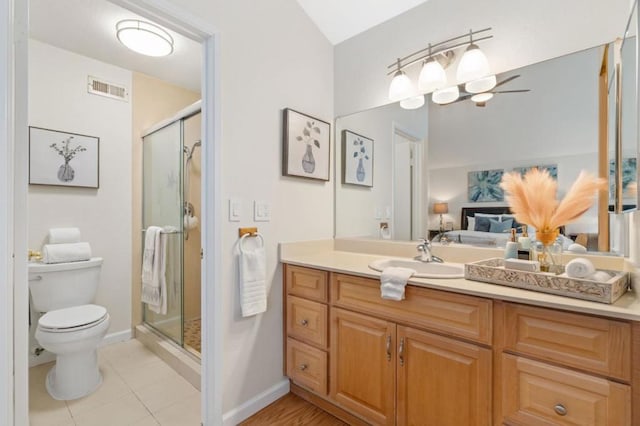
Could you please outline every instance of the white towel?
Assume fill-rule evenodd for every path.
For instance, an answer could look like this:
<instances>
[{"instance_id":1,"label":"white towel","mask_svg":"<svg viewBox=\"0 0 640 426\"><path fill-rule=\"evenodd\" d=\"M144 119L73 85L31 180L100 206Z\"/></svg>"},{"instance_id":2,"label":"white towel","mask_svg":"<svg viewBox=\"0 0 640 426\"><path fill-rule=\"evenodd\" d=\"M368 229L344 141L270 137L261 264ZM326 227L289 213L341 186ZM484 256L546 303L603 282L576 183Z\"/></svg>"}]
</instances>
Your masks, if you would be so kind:
<instances>
[{"instance_id":1,"label":"white towel","mask_svg":"<svg viewBox=\"0 0 640 426\"><path fill-rule=\"evenodd\" d=\"M82 242L80 243L50 244L44 245L42 251L43 258L41 262L51 264L56 263L73 262L89 260L91 257L91 248L88 242Z\"/></svg>"},{"instance_id":2,"label":"white towel","mask_svg":"<svg viewBox=\"0 0 640 426\"><path fill-rule=\"evenodd\" d=\"M81 236L79 228L75 228L53 228L49 229L48 236L48 240L49 244L79 243L81 240Z\"/></svg>"},{"instance_id":3,"label":"white towel","mask_svg":"<svg viewBox=\"0 0 640 426\"><path fill-rule=\"evenodd\" d=\"M573 278L584 278L593 274L596 272L596 269L591 261L587 259L583 258L576 258L567 263L565 268L567 276Z\"/></svg>"},{"instance_id":4,"label":"white towel","mask_svg":"<svg viewBox=\"0 0 640 426\"><path fill-rule=\"evenodd\" d=\"M241 241L239 260L240 297L242 316L246 317L258 314L266 311L267 307L266 268L266 256L264 246L256 248L250 251L242 248L242 243Z\"/></svg>"},{"instance_id":5,"label":"white towel","mask_svg":"<svg viewBox=\"0 0 640 426\"><path fill-rule=\"evenodd\" d=\"M150 310L162 315L166 315L167 310L166 283L166 248L167 236L160 227L151 226L147 228L145 238L145 245L143 255L142 280L142 302L147 304Z\"/></svg>"},{"instance_id":6,"label":"white towel","mask_svg":"<svg viewBox=\"0 0 640 426\"><path fill-rule=\"evenodd\" d=\"M407 268L397 267L388 267L383 270L380 278L381 284L381 297L384 299L394 300L399 301L404 299L405 287L409 278L415 273L415 270Z\"/></svg>"},{"instance_id":7,"label":"white towel","mask_svg":"<svg viewBox=\"0 0 640 426\"><path fill-rule=\"evenodd\" d=\"M585 278L594 281L605 282L609 281L612 277L612 276L609 272L603 271L597 271Z\"/></svg>"}]
</instances>

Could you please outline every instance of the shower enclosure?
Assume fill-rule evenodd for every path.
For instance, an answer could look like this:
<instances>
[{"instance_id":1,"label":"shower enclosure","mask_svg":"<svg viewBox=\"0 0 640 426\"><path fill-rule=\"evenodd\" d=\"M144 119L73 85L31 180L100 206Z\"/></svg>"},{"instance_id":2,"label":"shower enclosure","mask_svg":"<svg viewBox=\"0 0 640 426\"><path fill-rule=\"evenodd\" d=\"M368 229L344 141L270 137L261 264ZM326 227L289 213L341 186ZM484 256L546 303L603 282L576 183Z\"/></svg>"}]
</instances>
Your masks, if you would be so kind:
<instances>
[{"instance_id":1,"label":"shower enclosure","mask_svg":"<svg viewBox=\"0 0 640 426\"><path fill-rule=\"evenodd\" d=\"M200 140L201 119L200 101L179 113L175 118L152 127L143 137L143 232L150 226L162 226L166 245L165 279L166 283L166 312L156 312L143 303L143 322L181 346L199 355L201 346L200 333L200 316L201 286L200 251L201 245L199 215L201 211L200 194L201 171Z\"/></svg>"}]
</instances>

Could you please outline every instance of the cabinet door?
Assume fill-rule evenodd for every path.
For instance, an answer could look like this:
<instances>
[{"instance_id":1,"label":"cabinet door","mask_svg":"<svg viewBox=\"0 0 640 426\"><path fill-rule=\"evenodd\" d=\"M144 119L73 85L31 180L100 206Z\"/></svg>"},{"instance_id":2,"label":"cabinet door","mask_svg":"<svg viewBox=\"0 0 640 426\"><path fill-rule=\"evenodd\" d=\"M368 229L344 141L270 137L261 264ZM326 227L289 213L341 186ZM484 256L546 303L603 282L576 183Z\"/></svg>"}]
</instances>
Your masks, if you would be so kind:
<instances>
[{"instance_id":1,"label":"cabinet door","mask_svg":"<svg viewBox=\"0 0 640 426\"><path fill-rule=\"evenodd\" d=\"M449 425L453 426L466 425L489 425L491 421L491 385L492 371L491 350L472 344L458 341L437 335L398 325L397 336L398 341L397 380L397 425Z\"/></svg>"},{"instance_id":2,"label":"cabinet door","mask_svg":"<svg viewBox=\"0 0 640 426\"><path fill-rule=\"evenodd\" d=\"M395 324L382 320L336 308L331 308L330 397L341 406L361 416L369 422L378 425L395 425L395 362L396 358L394 348L395 340Z\"/></svg>"}]
</instances>

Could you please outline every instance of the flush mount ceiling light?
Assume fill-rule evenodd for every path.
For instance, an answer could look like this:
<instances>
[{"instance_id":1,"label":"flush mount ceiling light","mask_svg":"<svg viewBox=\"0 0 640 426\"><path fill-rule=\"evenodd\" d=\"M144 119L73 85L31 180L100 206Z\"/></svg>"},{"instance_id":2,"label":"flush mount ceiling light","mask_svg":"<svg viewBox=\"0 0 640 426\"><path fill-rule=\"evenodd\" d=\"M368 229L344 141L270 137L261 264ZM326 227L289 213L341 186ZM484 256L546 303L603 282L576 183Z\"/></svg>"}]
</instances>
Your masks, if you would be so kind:
<instances>
[{"instance_id":1,"label":"flush mount ceiling light","mask_svg":"<svg viewBox=\"0 0 640 426\"><path fill-rule=\"evenodd\" d=\"M400 101L400 106L404 109L411 110L416 109L421 107L425 104L425 100L424 95L419 95L417 96L411 97Z\"/></svg>"},{"instance_id":2,"label":"flush mount ceiling light","mask_svg":"<svg viewBox=\"0 0 640 426\"><path fill-rule=\"evenodd\" d=\"M148 22L132 19L120 20L116 25L116 35L119 41L128 48L138 53L149 56L158 57L167 56L173 52L174 40L167 31L156 25Z\"/></svg>"},{"instance_id":3,"label":"flush mount ceiling light","mask_svg":"<svg viewBox=\"0 0 640 426\"><path fill-rule=\"evenodd\" d=\"M492 38L492 34L474 38L477 34L491 30L491 27L476 31L470 30L468 33L437 43L398 59L392 64L388 66L388 75L393 75L389 90L389 99L394 102L403 100L421 94L433 92L432 100L437 103L449 103L457 99L459 95L459 90L457 86L452 85L446 88L447 80L445 69L452 61L455 55L454 49L466 46L465 53L461 59L456 73L458 84L470 82L471 91L464 87L470 93L476 93L491 90L496 83L495 76L490 76L490 69L487 59L475 43ZM415 64L422 64L417 87L417 92L415 87L403 70ZM451 99L455 93L455 98Z\"/></svg>"}]
</instances>

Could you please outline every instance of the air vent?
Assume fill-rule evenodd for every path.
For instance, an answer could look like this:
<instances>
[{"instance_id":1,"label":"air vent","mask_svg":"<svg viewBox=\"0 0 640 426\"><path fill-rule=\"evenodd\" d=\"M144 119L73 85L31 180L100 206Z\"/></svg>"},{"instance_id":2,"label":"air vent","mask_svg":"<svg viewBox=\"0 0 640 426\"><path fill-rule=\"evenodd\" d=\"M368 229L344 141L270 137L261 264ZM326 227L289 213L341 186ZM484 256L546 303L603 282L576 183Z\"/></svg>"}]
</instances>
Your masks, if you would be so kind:
<instances>
[{"instance_id":1,"label":"air vent","mask_svg":"<svg viewBox=\"0 0 640 426\"><path fill-rule=\"evenodd\" d=\"M89 76L88 79L88 91L89 93L106 97L123 101L128 102L128 96L129 96L127 88L124 86L111 83L99 79L95 77Z\"/></svg>"}]
</instances>

